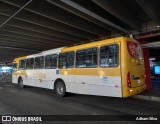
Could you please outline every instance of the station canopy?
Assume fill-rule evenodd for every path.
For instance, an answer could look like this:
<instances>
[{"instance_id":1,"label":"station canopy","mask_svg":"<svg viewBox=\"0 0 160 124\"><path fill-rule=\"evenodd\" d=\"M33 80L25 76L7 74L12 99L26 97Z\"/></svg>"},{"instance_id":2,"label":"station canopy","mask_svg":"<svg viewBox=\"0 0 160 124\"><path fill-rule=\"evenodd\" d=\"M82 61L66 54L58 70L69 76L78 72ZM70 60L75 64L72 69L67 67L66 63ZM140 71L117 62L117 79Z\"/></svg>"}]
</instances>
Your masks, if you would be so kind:
<instances>
[{"instance_id":1,"label":"station canopy","mask_svg":"<svg viewBox=\"0 0 160 124\"><path fill-rule=\"evenodd\" d=\"M138 35L143 32L143 28L149 23L146 22L153 22L157 25L160 25L160 16L156 16L160 14L160 0L0 0L0 62L7 61L12 61L16 57L27 55L40 52L40 51L47 50L64 46L69 46L77 44L82 43L88 42L112 36L124 35L129 34L134 34Z\"/></svg>"}]
</instances>

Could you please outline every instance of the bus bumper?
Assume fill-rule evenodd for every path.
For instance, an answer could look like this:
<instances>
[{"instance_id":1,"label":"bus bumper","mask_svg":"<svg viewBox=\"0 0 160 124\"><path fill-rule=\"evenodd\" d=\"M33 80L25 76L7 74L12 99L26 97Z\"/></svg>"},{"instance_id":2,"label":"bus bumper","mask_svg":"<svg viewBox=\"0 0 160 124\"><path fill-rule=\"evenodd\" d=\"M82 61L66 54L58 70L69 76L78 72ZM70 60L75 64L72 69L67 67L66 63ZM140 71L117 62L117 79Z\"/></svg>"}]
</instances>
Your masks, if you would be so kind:
<instances>
[{"instance_id":1,"label":"bus bumper","mask_svg":"<svg viewBox=\"0 0 160 124\"><path fill-rule=\"evenodd\" d=\"M123 86L123 98L124 98L128 97L133 96L142 92L146 89L146 84L145 84L143 85L142 85L138 87L130 88L126 86Z\"/></svg>"}]
</instances>

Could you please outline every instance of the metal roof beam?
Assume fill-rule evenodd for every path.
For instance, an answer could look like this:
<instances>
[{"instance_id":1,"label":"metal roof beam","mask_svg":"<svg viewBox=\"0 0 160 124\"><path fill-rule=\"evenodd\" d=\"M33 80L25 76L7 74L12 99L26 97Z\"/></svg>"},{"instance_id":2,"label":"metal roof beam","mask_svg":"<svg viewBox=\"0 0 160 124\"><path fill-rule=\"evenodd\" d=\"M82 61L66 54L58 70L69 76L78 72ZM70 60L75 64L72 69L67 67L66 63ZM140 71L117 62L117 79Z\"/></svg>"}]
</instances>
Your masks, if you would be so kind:
<instances>
[{"instance_id":1,"label":"metal roof beam","mask_svg":"<svg viewBox=\"0 0 160 124\"><path fill-rule=\"evenodd\" d=\"M105 10L119 19L134 29L138 29L141 28L141 23L139 22L140 18L139 20L138 18L135 14L134 16L134 12L132 12L132 10L126 5L124 4L126 4L125 1L113 0L92 0L93 2Z\"/></svg>"},{"instance_id":2,"label":"metal roof beam","mask_svg":"<svg viewBox=\"0 0 160 124\"><path fill-rule=\"evenodd\" d=\"M0 44L0 49L9 49L6 51L11 50L18 50L29 52L27 51L35 52L39 52L39 50L30 49L22 48L15 47L1 46ZM11 54L14 53L18 54L17 53L19 53L19 51L16 53L16 52L16 51L12 52L11 53Z\"/></svg>"},{"instance_id":3,"label":"metal roof beam","mask_svg":"<svg viewBox=\"0 0 160 124\"><path fill-rule=\"evenodd\" d=\"M72 34L68 31L69 32L59 31L48 26L43 24L42 26L40 23L36 22L38 23L36 23L32 21L28 21L33 19L27 19L31 17L23 17L23 20L22 18L14 17L14 19L11 19L13 20L7 23L10 24L19 25L17 26L21 25L21 27L26 27L32 29L36 29L38 31L47 32L47 31L51 33L48 33L55 36L61 35L61 37L65 36L66 37L72 37L69 39L78 40L82 40L80 41L88 40L90 38L95 38L93 37L97 38L96 37L95 35L92 35L92 37L88 35L89 36L85 35L87 36L82 36L80 35L84 33L81 32L78 37L78 34L74 35L76 34ZM1 20L2 19L6 17L9 17L10 15L2 13L0 13L0 15L2 16ZM57 25L53 23L52 23L52 25ZM67 29L68 30L71 30L72 32L72 29ZM37 20L41 20L42 21L41 19L37 19ZM66 27L62 27L64 28ZM64 29L65 31L66 29Z\"/></svg>"},{"instance_id":4,"label":"metal roof beam","mask_svg":"<svg viewBox=\"0 0 160 124\"><path fill-rule=\"evenodd\" d=\"M136 0L137 2L143 9L146 13L146 15L147 13L149 17L150 16L159 26L160 24L160 16L158 16L160 12L160 6L159 8L160 2L160 0Z\"/></svg>"},{"instance_id":5,"label":"metal roof beam","mask_svg":"<svg viewBox=\"0 0 160 124\"><path fill-rule=\"evenodd\" d=\"M14 40L10 41L12 40L8 40L0 38L0 46L1 46L15 47L16 49L16 47L21 48L30 49L37 50L41 51L44 50L45 47L43 47L43 48L38 46L38 47L35 48L35 46L30 44L29 45L27 44L21 45L23 44L15 43L13 45L13 42L16 42ZM4 52L3 50L2 52Z\"/></svg>"},{"instance_id":6,"label":"metal roof beam","mask_svg":"<svg viewBox=\"0 0 160 124\"><path fill-rule=\"evenodd\" d=\"M21 11L22 11L22 9L26 7L26 6L32 2L32 0L29 1L24 5L17 11L4 22L0 25L0 28L4 25L9 21L16 15Z\"/></svg>"},{"instance_id":7,"label":"metal roof beam","mask_svg":"<svg viewBox=\"0 0 160 124\"><path fill-rule=\"evenodd\" d=\"M23 34L34 37L38 37L43 39L46 40L44 39L53 40L56 38L59 38L61 35L61 33L59 37L55 36L53 36L49 33L47 31L45 32L40 32L42 31L28 29L27 27L23 27L9 24L6 25L6 26L1 29L0 30L6 31L15 32L19 34ZM72 41L70 37L63 37L65 36L61 37L61 39L67 38L65 39L67 40L62 41L64 42L62 43L67 42L75 43L85 41L83 40L74 39L74 41L72 38Z\"/></svg>"},{"instance_id":8,"label":"metal roof beam","mask_svg":"<svg viewBox=\"0 0 160 124\"><path fill-rule=\"evenodd\" d=\"M44 27L54 30L58 32L67 33L65 34L71 35L69 34L83 38L88 39L95 37L96 37L96 35L92 33L85 32L81 30L79 30L75 28L69 26L62 23L60 23L51 19L46 18L36 14L34 14L28 11L23 11L23 12L17 15L16 18L22 20L23 20L30 23Z\"/></svg>"},{"instance_id":9,"label":"metal roof beam","mask_svg":"<svg viewBox=\"0 0 160 124\"><path fill-rule=\"evenodd\" d=\"M19 27L11 25L9 25L7 24L6 26L1 29L0 30L5 32L9 32L21 35L26 36L37 38L43 39L44 43L45 41L46 40L52 40L50 41L54 40L55 37L50 35L37 32L25 29L24 27Z\"/></svg>"},{"instance_id":10,"label":"metal roof beam","mask_svg":"<svg viewBox=\"0 0 160 124\"><path fill-rule=\"evenodd\" d=\"M108 30L113 30L120 31L106 24L101 21L94 18L87 14L82 12L83 11L79 11L76 7L73 7L67 4L62 1L59 0L55 1L49 0L45 0L52 4L57 6L69 12L81 17L82 18L91 22L102 27L103 28L107 29Z\"/></svg>"},{"instance_id":11,"label":"metal roof beam","mask_svg":"<svg viewBox=\"0 0 160 124\"><path fill-rule=\"evenodd\" d=\"M11 39L9 38L7 39L3 37L0 37L0 45L8 45L6 44L11 45L12 45L16 47L17 46L24 46L25 47L26 45L26 48L34 48L43 50L48 48L52 48L49 46L45 46L39 45L35 43L30 44L32 43L27 43L23 42L22 44L22 42L18 40L18 41L15 39Z\"/></svg>"},{"instance_id":12,"label":"metal roof beam","mask_svg":"<svg viewBox=\"0 0 160 124\"><path fill-rule=\"evenodd\" d=\"M24 9L25 10L29 11L33 13L37 14L52 20L60 22L69 26L77 28L77 30L79 29L89 33L101 36L102 35L106 35L106 34L111 32L105 29L98 26L88 21L81 18L80 17L66 11L56 6L54 6L47 2L43 0L34 0L31 4ZM19 2L15 1L2 0L2 1L11 5L13 5L17 7L20 7ZM47 6L47 10L46 8Z\"/></svg>"},{"instance_id":13,"label":"metal roof beam","mask_svg":"<svg viewBox=\"0 0 160 124\"><path fill-rule=\"evenodd\" d=\"M63 44L59 43L57 42L59 41L54 41L51 43L44 42L42 43L38 41L25 39L16 37L17 36L11 36L3 34L0 34L0 39L12 40L11 41L13 40L14 42L11 43L15 44L13 43L27 44L35 45L35 47L40 46L47 47L45 48L53 46L53 48L56 44L57 46L60 45L60 46Z\"/></svg>"},{"instance_id":14,"label":"metal roof beam","mask_svg":"<svg viewBox=\"0 0 160 124\"><path fill-rule=\"evenodd\" d=\"M60 33L68 37L72 37L74 39L75 37L75 40L82 40L82 41L90 39L95 37L98 38L95 35L84 32L80 30L78 30L69 26L66 26L66 25L62 23L58 23L58 22L52 20L52 22L46 22L47 19L48 21L48 18L45 18L41 16L36 14L32 13L32 15L30 15L26 14L29 15L26 17L24 17L26 20L19 18L16 19L24 23L25 23L24 26L28 23L28 25L32 25L31 24L40 28L42 27L43 28L49 28L51 30L52 28L53 35L55 34L56 36L59 32L60 35ZM0 3L1 13L1 18L0 18L2 22L5 20L11 15L12 11L14 11L18 8L17 7L11 6L12 7L4 5L3 6L4 2L2 5ZM26 19L33 20L30 18L35 18L36 16L37 15L38 17L39 18L35 20L41 20L41 23L32 23L32 21L29 21ZM44 23L45 22L48 24L46 26ZM26 11L24 12L28 12L28 13L30 12ZM25 14L21 15L24 16ZM9 9L6 8L8 7ZM11 22L14 20L10 21ZM31 14L31 12L29 13ZM42 22L42 26L41 24ZM43 21L44 19L44 22ZM61 36L62 38L62 35Z\"/></svg>"},{"instance_id":15,"label":"metal roof beam","mask_svg":"<svg viewBox=\"0 0 160 124\"><path fill-rule=\"evenodd\" d=\"M57 40L55 39L53 40L54 39L50 40L46 39L42 39L38 37L27 36L22 34L18 34L13 32L8 31L0 30L0 35L8 36L11 37L9 36L22 39L26 39L34 42L45 44L52 44L56 42L60 43L65 43L66 44L71 45L72 43L66 41L65 39L60 39L61 40L63 41L61 42L61 41L60 42L58 38ZM57 41L53 41L55 40L56 40Z\"/></svg>"},{"instance_id":16,"label":"metal roof beam","mask_svg":"<svg viewBox=\"0 0 160 124\"><path fill-rule=\"evenodd\" d=\"M123 32L127 33L129 32L125 29L117 25L110 21L105 19L98 15L94 13L89 10L88 10L81 6L70 0L59 0L72 7L73 7L73 8L78 10L82 12L95 19L104 23L105 24L110 26L118 30ZM50 3L54 3L54 1L50 0L46 0L50 2ZM103 26L105 27L104 24Z\"/></svg>"},{"instance_id":17,"label":"metal roof beam","mask_svg":"<svg viewBox=\"0 0 160 124\"><path fill-rule=\"evenodd\" d=\"M59 43L59 44L64 43L70 45L73 43L67 41L66 39L56 38L55 38L51 40L45 40L40 38L30 37L32 36L27 36L23 35L10 32L8 32L0 30L0 35L9 36L17 38L30 40L31 42L35 42L44 44L48 44Z\"/></svg>"}]
</instances>

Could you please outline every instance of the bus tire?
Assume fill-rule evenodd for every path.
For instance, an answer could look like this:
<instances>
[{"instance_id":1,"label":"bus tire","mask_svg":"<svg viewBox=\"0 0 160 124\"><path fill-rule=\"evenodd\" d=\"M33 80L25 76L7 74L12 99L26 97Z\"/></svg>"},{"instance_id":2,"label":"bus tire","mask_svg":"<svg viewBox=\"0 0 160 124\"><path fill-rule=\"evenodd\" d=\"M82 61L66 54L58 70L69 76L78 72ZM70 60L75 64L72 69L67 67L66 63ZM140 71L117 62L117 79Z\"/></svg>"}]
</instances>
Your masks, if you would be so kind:
<instances>
[{"instance_id":1,"label":"bus tire","mask_svg":"<svg viewBox=\"0 0 160 124\"><path fill-rule=\"evenodd\" d=\"M55 91L58 96L60 97L64 97L66 94L66 87L63 81L59 80L56 82L55 89Z\"/></svg>"},{"instance_id":2,"label":"bus tire","mask_svg":"<svg viewBox=\"0 0 160 124\"><path fill-rule=\"evenodd\" d=\"M24 88L25 87L23 83L23 79L20 77L18 80L18 84L19 88Z\"/></svg>"}]
</instances>

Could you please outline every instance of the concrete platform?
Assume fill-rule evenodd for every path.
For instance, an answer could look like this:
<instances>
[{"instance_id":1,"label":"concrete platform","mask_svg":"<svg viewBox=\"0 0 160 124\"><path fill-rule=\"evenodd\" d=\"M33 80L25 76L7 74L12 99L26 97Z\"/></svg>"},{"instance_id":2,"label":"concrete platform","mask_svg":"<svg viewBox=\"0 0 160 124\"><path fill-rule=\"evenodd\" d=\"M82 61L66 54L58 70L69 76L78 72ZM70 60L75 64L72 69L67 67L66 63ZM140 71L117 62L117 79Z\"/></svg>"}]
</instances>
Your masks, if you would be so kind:
<instances>
[{"instance_id":1,"label":"concrete platform","mask_svg":"<svg viewBox=\"0 0 160 124\"><path fill-rule=\"evenodd\" d=\"M132 97L133 98L141 99L155 101L160 102L160 80L159 79L155 79L153 80L152 81L152 89L147 90L142 93L139 94Z\"/></svg>"}]
</instances>

